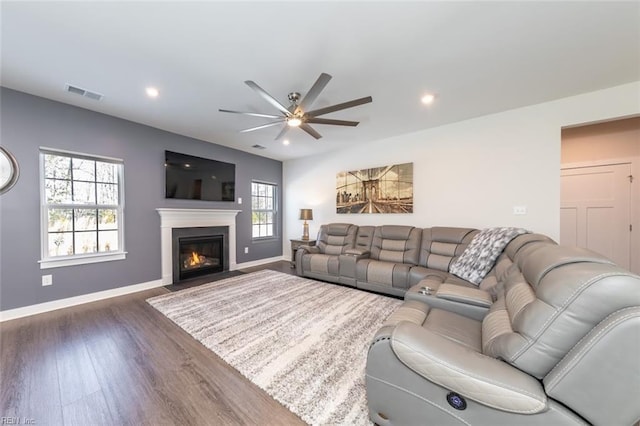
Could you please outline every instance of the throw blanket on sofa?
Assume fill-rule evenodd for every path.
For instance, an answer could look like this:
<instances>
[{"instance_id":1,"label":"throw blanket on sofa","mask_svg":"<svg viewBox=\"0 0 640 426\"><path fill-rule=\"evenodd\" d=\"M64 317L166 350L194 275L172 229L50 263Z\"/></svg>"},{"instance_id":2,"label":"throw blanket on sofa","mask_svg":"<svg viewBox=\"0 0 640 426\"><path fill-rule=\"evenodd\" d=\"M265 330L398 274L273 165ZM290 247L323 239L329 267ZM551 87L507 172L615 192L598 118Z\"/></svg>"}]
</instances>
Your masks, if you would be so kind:
<instances>
[{"instance_id":1,"label":"throw blanket on sofa","mask_svg":"<svg viewBox=\"0 0 640 426\"><path fill-rule=\"evenodd\" d=\"M463 253L451 264L449 272L478 286L482 280L492 268L496 260L510 241L519 235L531 232L522 228L502 227L496 228L488 228L483 230L475 236Z\"/></svg>"}]
</instances>

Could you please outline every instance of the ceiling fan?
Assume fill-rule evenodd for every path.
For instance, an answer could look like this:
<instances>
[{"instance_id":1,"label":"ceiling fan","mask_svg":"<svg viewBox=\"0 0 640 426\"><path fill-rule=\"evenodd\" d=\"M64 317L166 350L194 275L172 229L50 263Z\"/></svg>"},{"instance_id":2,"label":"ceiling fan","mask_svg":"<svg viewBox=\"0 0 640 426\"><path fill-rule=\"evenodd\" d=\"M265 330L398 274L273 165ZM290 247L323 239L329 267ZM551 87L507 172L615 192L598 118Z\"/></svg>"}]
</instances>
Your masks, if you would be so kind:
<instances>
[{"instance_id":1,"label":"ceiling fan","mask_svg":"<svg viewBox=\"0 0 640 426\"><path fill-rule=\"evenodd\" d=\"M249 80L244 82L279 111L281 115L236 111L223 109L219 109L220 112L231 113L275 119L277 120L262 125L242 130L241 133L249 132L283 124L283 127L275 139L279 139L287 132L290 127L298 127L316 139L323 137L309 124L326 124L356 127L360 122L320 118L317 117L330 113L372 102L373 97L369 96L330 106L313 110L308 110L332 77L330 74L322 73L307 93L302 100L299 92L292 92L287 95L290 105L286 107L254 82Z\"/></svg>"}]
</instances>

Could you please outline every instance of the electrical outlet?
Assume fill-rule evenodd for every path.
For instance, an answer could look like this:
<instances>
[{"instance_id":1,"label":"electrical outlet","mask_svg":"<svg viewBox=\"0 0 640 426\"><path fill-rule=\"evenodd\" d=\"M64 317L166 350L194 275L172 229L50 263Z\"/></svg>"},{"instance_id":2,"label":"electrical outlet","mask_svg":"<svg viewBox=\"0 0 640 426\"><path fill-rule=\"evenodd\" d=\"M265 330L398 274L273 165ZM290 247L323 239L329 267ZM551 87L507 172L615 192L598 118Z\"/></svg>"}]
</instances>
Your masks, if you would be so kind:
<instances>
[{"instance_id":1,"label":"electrical outlet","mask_svg":"<svg viewBox=\"0 0 640 426\"><path fill-rule=\"evenodd\" d=\"M52 284L52 275L43 275L42 278L42 286L51 286Z\"/></svg>"},{"instance_id":2,"label":"electrical outlet","mask_svg":"<svg viewBox=\"0 0 640 426\"><path fill-rule=\"evenodd\" d=\"M244 253L247 254L249 253L249 248L247 247L244 248Z\"/></svg>"},{"instance_id":3,"label":"electrical outlet","mask_svg":"<svg viewBox=\"0 0 640 426\"><path fill-rule=\"evenodd\" d=\"M513 214L516 215L526 215L527 213L527 207L525 206L513 206Z\"/></svg>"},{"instance_id":4,"label":"electrical outlet","mask_svg":"<svg viewBox=\"0 0 640 426\"><path fill-rule=\"evenodd\" d=\"M242 198L240 197L238 197L238 204L242 204Z\"/></svg>"}]
</instances>

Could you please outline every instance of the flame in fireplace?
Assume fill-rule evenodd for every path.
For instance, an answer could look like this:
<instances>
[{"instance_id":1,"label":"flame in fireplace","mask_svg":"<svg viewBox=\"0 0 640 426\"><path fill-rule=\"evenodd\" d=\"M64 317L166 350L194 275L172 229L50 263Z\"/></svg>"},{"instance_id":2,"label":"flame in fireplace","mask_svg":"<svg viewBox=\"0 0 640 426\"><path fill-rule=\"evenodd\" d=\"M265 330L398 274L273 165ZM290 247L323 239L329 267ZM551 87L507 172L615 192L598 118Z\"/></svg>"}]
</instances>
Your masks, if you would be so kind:
<instances>
[{"instance_id":1,"label":"flame in fireplace","mask_svg":"<svg viewBox=\"0 0 640 426\"><path fill-rule=\"evenodd\" d=\"M192 252L191 256L188 260L188 266L197 266L205 262L205 258L204 256L200 256L197 252Z\"/></svg>"}]
</instances>

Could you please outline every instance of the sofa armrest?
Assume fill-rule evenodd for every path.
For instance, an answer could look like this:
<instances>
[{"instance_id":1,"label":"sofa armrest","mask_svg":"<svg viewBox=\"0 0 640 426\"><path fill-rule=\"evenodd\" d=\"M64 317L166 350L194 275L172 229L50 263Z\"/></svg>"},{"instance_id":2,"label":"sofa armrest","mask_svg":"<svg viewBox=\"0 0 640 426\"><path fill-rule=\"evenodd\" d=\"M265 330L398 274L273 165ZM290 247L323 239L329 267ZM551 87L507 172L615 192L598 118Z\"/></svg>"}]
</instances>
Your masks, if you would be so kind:
<instances>
[{"instance_id":1,"label":"sofa armrest","mask_svg":"<svg viewBox=\"0 0 640 426\"><path fill-rule=\"evenodd\" d=\"M457 302L483 307L490 307L493 302L493 300L489 292L475 288L465 287L458 285L443 283L438 288L435 294L436 297Z\"/></svg>"},{"instance_id":2,"label":"sofa armrest","mask_svg":"<svg viewBox=\"0 0 640 426\"><path fill-rule=\"evenodd\" d=\"M358 249L355 248L345 249L344 255L353 256L357 257L359 259L364 258L368 258L370 255L370 251L366 250Z\"/></svg>"},{"instance_id":3,"label":"sofa armrest","mask_svg":"<svg viewBox=\"0 0 640 426\"><path fill-rule=\"evenodd\" d=\"M393 351L400 361L414 372L434 383L484 405L509 412L524 414L532 414L547 410L547 398L541 384L533 377L502 361L472 350L432 332L418 325L406 321L398 324L392 333L391 344Z\"/></svg>"},{"instance_id":4,"label":"sofa armrest","mask_svg":"<svg viewBox=\"0 0 640 426\"><path fill-rule=\"evenodd\" d=\"M306 245L300 245L295 251L294 255L296 271L299 276L304 276L305 274L303 268L302 259L305 254L316 254L320 253L319 247Z\"/></svg>"},{"instance_id":5,"label":"sofa armrest","mask_svg":"<svg viewBox=\"0 0 640 426\"><path fill-rule=\"evenodd\" d=\"M297 251L303 250L310 254L316 254L320 253L320 249L318 247L314 246L304 245L302 245L297 248Z\"/></svg>"}]
</instances>

